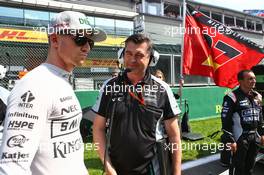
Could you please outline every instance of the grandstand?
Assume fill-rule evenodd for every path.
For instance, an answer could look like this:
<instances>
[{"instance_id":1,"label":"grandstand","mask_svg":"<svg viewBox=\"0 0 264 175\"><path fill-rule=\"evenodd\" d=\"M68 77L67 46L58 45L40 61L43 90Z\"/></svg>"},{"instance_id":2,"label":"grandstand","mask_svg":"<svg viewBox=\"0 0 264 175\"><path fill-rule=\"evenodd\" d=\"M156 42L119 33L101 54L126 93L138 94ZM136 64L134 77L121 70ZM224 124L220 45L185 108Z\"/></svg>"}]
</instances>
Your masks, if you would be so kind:
<instances>
[{"instance_id":1,"label":"grandstand","mask_svg":"<svg viewBox=\"0 0 264 175\"><path fill-rule=\"evenodd\" d=\"M111 77L111 73L117 66L116 62L117 58L117 50L123 46L123 42L127 36L137 32L145 32L154 40L155 48L160 54L160 59L156 68L160 69L164 72L167 82L172 86L174 91L177 91L180 74L181 50L182 36L181 29L183 18L183 6L181 0L108 0L107 8L105 8L106 0L48 0L44 1L38 0L2 0L0 4L0 64L5 65L8 69L8 75L4 82L8 86L10 83L18 80L18 72L25 69L31 70L45 60L47 54L48 42L44 29L47 27L52 17L60 11L69 10L81 11L87 15L91 25L95 27L101 27L107 32L108 38L105 42L97 44L94 49L89 55L84 65L75 69L74 74L73 84L77 94L83 107L93 105L95 98L87 103L87 97L98 95L98 89L103 81ZM216 87L213 81L209 78L197 76L185 76L185 87L183 90L183 98L187 99L190 105L190 116L193 119L218 115L221 109L222 98L227 89ZM195 1L188 2L197 9L208 16L222 23L259 44L264 44L264 18L233 10L194 2ZM208 99L203 96L207 94Z\"/></svg>"}]
</instances>

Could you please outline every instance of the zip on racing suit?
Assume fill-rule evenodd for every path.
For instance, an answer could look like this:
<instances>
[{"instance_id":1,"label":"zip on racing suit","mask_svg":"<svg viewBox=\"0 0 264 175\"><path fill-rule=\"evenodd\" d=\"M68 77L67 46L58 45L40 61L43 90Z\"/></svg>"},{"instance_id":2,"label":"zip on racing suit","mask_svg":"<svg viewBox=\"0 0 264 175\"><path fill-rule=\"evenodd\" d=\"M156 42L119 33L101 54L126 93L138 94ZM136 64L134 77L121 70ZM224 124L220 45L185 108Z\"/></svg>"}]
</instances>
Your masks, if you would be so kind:
<instances>
[{"instance_id":1,"label":"zip on racing suit","mask_svg":"<svg viewBox=\"0 0 264 175\"><path fill-rule=\"evenodd\" d=\"M232 165L230 169L236 175L251 175L253 171L254 166L256 157L258 152L258 144L260 135L264 135L264 128L262 111L261 106L261 95L255 91L250 91L252 92L250 96L245 94L240 87L224 97L222 112L221 114L223 134L226 143L237 143L237 150L234 154L232 160Z\"/></svg>"}]
</instances>

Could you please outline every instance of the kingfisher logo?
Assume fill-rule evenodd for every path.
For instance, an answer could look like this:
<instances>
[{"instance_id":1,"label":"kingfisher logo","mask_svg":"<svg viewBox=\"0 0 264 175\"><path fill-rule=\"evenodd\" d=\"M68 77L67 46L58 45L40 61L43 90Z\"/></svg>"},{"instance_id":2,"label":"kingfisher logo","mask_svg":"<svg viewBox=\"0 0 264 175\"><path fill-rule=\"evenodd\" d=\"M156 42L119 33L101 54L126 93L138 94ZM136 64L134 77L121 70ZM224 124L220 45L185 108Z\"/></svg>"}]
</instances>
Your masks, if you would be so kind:
<instances>
[{"instance_id":1,"label":"kingfisher logo","mask_svg":"<svg viewBox=\"0 0 264 175\"><path fill-rule=\"evenodd\" d=\"M69 154L79 151L82 147L83 143L81 138L78 138L78 139L70 141L66 141L54 142L53 145L54 154L54 158L67 158Z\"/></svg>"},{"instance_id":2,"label":"kingfisher logo","mask_svg":"<svg viewBox=\"0 0 264 175\"><path fill-rule=\"evenodd\" d=\"M32 93L31 91L28 91L22 95L21 98L23 102L24 103L19 103L18 106L20 107L29 108L33 108L33 104L29 103L32 102L35 98Z\"/></svg>"}]
</instances>

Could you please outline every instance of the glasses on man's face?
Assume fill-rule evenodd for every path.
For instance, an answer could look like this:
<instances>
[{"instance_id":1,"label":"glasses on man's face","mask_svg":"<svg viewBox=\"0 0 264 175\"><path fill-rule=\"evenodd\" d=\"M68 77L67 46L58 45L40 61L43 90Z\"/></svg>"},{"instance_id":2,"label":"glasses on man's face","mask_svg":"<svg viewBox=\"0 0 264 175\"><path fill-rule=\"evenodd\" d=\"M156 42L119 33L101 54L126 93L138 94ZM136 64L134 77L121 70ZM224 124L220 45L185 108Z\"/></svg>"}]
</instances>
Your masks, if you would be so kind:
<instances>
[{"instance_id":1,"label":"glasses on man's face","mask_svg":"<svg viewBox=\"0 0 264 175\"><path fill-rule=\"evenodd\" d=\"M63 35L67 35L71 36L71 37L77 46L83 46L88 43L90 47L90 51L92 49L94 45L94 41L87 37L82 34L72 34L70 31L66 30L62 30L60 31L56 34Z\"/></svg>"},{"instance_id":2,"label":"glasses on man's face","mask_svg":"<svg viewBox=\"0 0 264 175\"><path fill-rule=\"evenodd\" d=\"M90 51L92 49L94 45L94 41L89 38L82 35L78 35L78 34L76 35L72 35L71 34L72 38L77 46L83 46L88 43L90 47Z\"/></svg>"}]
</instances>

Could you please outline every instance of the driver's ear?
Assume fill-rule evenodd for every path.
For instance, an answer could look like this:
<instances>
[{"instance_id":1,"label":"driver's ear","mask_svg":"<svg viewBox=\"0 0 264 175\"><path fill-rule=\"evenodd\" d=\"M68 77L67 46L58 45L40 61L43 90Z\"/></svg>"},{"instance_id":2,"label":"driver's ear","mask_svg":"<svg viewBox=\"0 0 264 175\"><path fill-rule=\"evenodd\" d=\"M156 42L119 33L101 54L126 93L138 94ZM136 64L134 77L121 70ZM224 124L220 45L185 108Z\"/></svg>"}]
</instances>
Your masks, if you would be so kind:
<instances>
[{"instance_id":1,"label":"driver's ear","mask_svg":"<svg viewBox=\"0 0 264 175\"><path fill-rule=\"evenodd\" d=\"M58 35L56 34L52 34L49 36L49 40L50 44L51 45L56 48L58 47Z\"/></svg>"}]
</instances>

